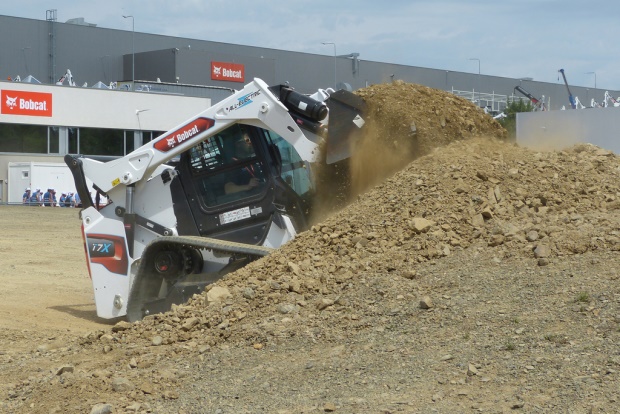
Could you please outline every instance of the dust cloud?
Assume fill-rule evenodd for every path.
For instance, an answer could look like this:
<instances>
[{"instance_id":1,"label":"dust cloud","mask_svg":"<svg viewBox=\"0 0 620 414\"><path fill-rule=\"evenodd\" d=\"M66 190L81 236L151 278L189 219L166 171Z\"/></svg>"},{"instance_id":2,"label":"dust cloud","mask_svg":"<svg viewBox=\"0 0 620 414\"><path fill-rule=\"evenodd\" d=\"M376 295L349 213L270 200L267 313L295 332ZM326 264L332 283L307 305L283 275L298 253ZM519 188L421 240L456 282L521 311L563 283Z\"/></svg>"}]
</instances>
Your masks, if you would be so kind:
<instances>
[{"instance_id":1,"label":"dust cloud","mask_svg":"<svg viewBox=\"0 0 620 414\"><path fill-rule=\"evenodd\" d=\"M366 122L364 135L350 148L351 158L329 165L323 164L315 166L316 192L312 205L312 223L320 222L333 213L340 210L361 194L369 190L405 167L414 160L450 143L480 136L488 136L506 140L507 132L499 123L471 102L444 91L397 80L390 83L374 85L354 91L365 101L367 109L363 116ZM325 148L321 148L321 159L325 159Z\"/></svg>"},{"instance_id":2,"label":"dust cloud","mask_svg":"<svg viewBox=\"0 0 620 414\"><path fill-rule=\"evenodd\" d=\"M363 137L353 151L349 164L349 173L350 179L349 198L354 197L380 183L386 178L405 167L415 156L413 149L406 141L390 141L389 136L376 124L370 123Z\"/></svg>"}]
</instances>

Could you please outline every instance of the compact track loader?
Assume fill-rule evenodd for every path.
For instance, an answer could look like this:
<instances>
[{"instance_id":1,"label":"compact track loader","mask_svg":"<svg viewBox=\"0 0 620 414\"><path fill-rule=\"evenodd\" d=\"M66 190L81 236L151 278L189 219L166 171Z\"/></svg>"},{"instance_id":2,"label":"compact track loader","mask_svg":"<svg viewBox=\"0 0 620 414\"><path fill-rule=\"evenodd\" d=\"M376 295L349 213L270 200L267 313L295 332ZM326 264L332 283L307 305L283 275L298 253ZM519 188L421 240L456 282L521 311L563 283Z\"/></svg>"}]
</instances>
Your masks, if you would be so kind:
<instances>
[{"instance_id":1,"label":"compact track loader","mask_svg":"<svg viewBox=\"0 0 620 414\"><path fill-rule=\"evenodd\" d=\"M83 207L80 213L87 262L94 289L97 315L102 318L126 317L130 321L140 320L146 315L163 312L204 290L208 284L285 244L306 228L315 188L313 173L317 162L335 163L348 157L352 143L362 132L364 100L347 91L320 90L308 97L285 85L270 87L259 79L254 79L241 90L123 157L106 162L79 156L66 155L65 162L71 169ZM92 190L108 198L108 203L101 207L91 196Z\"/></svg>"}]
</instances>

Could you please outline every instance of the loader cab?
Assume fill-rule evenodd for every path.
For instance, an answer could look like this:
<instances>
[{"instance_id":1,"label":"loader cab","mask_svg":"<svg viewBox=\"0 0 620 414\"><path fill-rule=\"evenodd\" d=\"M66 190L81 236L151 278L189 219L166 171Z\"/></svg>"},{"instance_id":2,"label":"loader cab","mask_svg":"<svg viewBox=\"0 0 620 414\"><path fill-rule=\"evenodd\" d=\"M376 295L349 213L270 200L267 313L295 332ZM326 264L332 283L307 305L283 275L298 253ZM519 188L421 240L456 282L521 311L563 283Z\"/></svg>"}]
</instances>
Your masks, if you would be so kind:
<instances>
[{"instance_id":1,"label":"loader cab","mask_svg":"<svg viewBox=\"0 0 620 414\"><path fill-rule=\"evenodd\" d=\"M279 136L271 131L249 125L235 124L182 154L176 167L180 179L172 181L171 188L179 235L207 236L235 242L262 245L273 223L281 225L281 214L290 216L297 232L306 228L312 187L310 171L292 146Z\"/></svg>"},{"instance_id":2,"label":"loader cab","mask_svg":"<svg viewBox=\"0 0 620 414\"><path fill-rule=\"evenodd\" d=\"M210 210L246 199L255 199L264 192L268 175L263 157L259 156L261 152L248 128L244 128L238 125L234 126L208 139L181 156L181 164L188 162L199 203L204 210ZM252 180L252 185L248 184Z\"/></svg>"}]
</instances>

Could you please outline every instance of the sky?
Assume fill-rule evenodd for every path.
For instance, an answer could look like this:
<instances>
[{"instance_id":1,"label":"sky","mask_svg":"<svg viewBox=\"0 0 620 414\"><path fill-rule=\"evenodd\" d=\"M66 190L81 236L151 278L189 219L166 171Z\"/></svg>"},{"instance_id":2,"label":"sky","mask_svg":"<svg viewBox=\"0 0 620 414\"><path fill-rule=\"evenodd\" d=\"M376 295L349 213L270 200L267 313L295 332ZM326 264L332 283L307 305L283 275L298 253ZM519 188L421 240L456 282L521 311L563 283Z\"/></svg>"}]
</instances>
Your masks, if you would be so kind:
<instances>
[{"instance_id":1,"label":"sky","mask_svg":"<svg viewBox=\"0 0 620 414\"><path fill-rule=\"evenodd\" d=\"M83 1L51 0L2 1L0 15L46 20L46 10L56 9L58 22L80 17L98 27L132 31L132 19L122 15L133 16L133 30L140 32L324 55L359 53L359 59L405 65L514 78L532 78L537 82L564 83L557 70L563 69L569 85L615 90L620 90L620 36L616 31L620 25L620 0L401 0L376 1L358 0L265 0L261 1L239 0L95 0Z\"/></svg>"}]
</instances>

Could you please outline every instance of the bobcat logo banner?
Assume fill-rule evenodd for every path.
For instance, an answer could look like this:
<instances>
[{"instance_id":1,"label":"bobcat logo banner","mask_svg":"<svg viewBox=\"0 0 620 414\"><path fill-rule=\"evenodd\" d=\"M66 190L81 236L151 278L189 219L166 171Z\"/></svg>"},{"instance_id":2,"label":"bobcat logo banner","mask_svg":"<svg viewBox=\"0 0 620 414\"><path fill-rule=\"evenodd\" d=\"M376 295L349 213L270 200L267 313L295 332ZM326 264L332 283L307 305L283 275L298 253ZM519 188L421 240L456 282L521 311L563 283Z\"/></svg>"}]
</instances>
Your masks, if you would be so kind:
<instances>
[{"instance_id":1,"label":"bobcat logo banner","mask_svg":"<svg viewBox=\"0 0 620 414\"><path fill-rule=\"evenodd\" d=\"M243 83L245 80L244 65L235 63L225 62L217 62L211 61L211 80L218 80L238 82Z\"/></svg>"},{"instance_id":2,"label":"bobcat logo banner","mask_svg":"<svg viewBox=\"0 0 620 414\"><path fill-rule=\"evenodd\" d=\"M181 144L193 139L198 135L212 127L215 122L213 119L205 118L197 118L175 131L164 136L153 145L154 148L162 152L167 152Z\"/></svg>"},{"instance_id":3,"label":"bobcat logo banner","mask_svg":"<svg viewBox=\"0 0 620 414\"><path fill-rule=\"evenodd\" d=\"M52 93L46 93L10 90L1 90L0 113L8 115L41 116L52 117Z\"/></svg>"}]
</instances>

